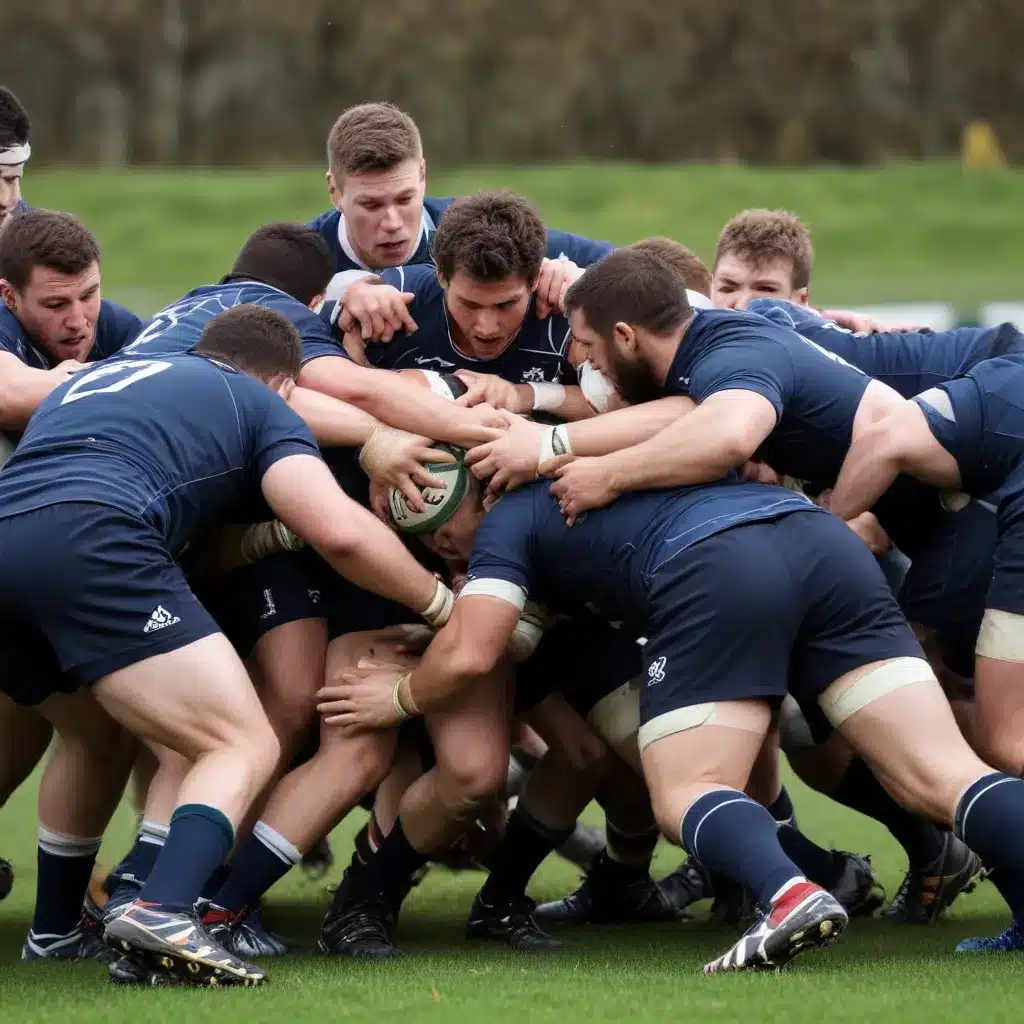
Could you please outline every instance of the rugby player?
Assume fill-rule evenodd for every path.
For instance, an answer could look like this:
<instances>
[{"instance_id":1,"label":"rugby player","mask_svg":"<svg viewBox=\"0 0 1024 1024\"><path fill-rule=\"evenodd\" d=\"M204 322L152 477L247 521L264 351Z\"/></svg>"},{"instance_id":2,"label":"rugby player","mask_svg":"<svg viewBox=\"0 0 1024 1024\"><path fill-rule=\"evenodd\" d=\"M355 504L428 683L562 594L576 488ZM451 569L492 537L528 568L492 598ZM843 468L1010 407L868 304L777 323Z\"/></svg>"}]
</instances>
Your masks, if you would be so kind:
<instances>
[{"instance_id":1,"label":"rugby player","mask_svg":"<svg viewBox=\"0 0 1024 1024\"><path fill-rule=\"evenodd\" d=\"M336 120L327 140L327 186L334 208L310 222L331 248L336 273L357 270L380 270L405 264L431 263L431 239L441 216L454 199L425 197L426 170L420 133L412 117L388 103L367 103L348 108ZM545 260L536 287L538 304L545 315L557 308L561 295L577 267L585 267L611 251L610 244L555 230L548 232ZM393 329L415 325L398 309Z\"/></svg>"},{"instance_id":2,"label":"rugby player","mask_svg":"<svg viewBox=\"0 0 1024 1024\"><path fill-rule=\"evenodd\" d=\"M759 317L732 311L683 311L685 297L660 264L644 254L621 250L589 270L567 294L574 334L586 346L597 367L614 379L624 395L638 400L673 392L700 398L701 405L652 437L603 458L579 459L560 469L553 487L568 514L600 505L621 489L701 482L743 463L757 452L777 471L811 483L812 493L832 486L853 434L876 414L902 401L894 391L790 331L779 331ZM884 822L907 849L911 867L904 903L921 905L930 920L975 878L981 866L957 838L943 834L926 822L916 823L859 767L850 784L842 788L841 799ZM874 510L889 533L900 534L899 546L911 554L926 546L941 508L924 489L900 485ZM545 442L548 452L581 452L569 432L598 439L586 453L615 451L623 443L612 438L611 422L624 423L641 410L622 410L590 422L553 428ZM572 304L585 295L588 307L597 303L591 288L604 287L610 305L601 305L602 326L591 326L586 311ZM638 329L612 311L625 308L633 316L642 301L645 323ZM622 336L632 340L621 351L605 339ZM485 472L486 458L476 468Z\"/></svg>"},{"instance_id":3,"label":"rugby player","mask_svg":"<svg viewBox=\"0 0 1024 1024\"><path fill-rule=\"evenodd\" d=\"M710 867L751 888L766 910L731 949L705 966L705 973L782 966L800 952L833 940L847 924L847 913L829 893L807 880L779 846L775 818L742 791L770 723L771 709L790 691L809 715L827 720L873 765L908 805L963 833L1008 871L1024 878L1024 831L1016 828L1006 842L1003 816L1024 811L1024 783L982 763L961 737L944 696L872 556L836 519L792 491L725 478L716 484L621 495L611 506L568 521L543 481L507 495L485 517L477 488L452 520L446 543L472 545L468 577L452 617L411 673L368 666L350 673L335 694L334 714L343 728L384 727L410 715L429 714L466 688L481 687L503 651L529 596L554 610L591 608L646 635L639 735L640 757L662 832Z\"/></svg>"},{"instance_id":4,"label":"rugby player","mask_svg":"<svg viewBox=\"0 0 1024 1024\"><path fill-rule=\"evenodd\" d=\"M15 95L7 88L0 86L0 233L9 224L13 216L28 208L21 195L21 183L27 163L31 155L30 135L31 125L27 112Z\"/></svg>"},{"instance_id":5,"label":"rugby player","mask_svg":"<svg viewBox=\"0 0 1024 1024\"><path fill-rule=\"evenodd\" d=\"M0 446L0 463L6 459L32 413L45 396L85 364L117 352L137 334L141 323L134 314L100 296L100 252L94 237L78 220L67 214L36 210L11 222L0 238ZM30 773L48 747L52 731L47 721L28 708L20 708L6 697L0 697L0 807ZM5 861L0 862L0 899L9 892L14 875ZM13 99L0 90L0 132L9 124L4 105ZM22 132L17 122L10 129L27 141L27 118ZM65 748L58 744L54 757L63 762Z\"/></svg>"},{"instance_id":6,"label":"rugby player","mask_svg":"<svg viewBox=\"0 0 1024 1024\"><path fill-rule=\"evenodd\" d=\"M228 954L206 935L191 914L202 886L229 853L237 826L275 768L280 748L238 656L193 593L172 556L243 503L263 497L284 523L313 545L338 573L420 612L434 626L447 619L451 593L410 557L396 537L344 495L331 476L307 427L282 399L294 385L302 354L297 333L284 317L268 308L244 303L208 321L199 344L183 355L110 360L59 388L40 408L0 480L0 601L5 617L3 689L20 702L37 706L60 733L76 738L80 764L67 777L62 807L79 823L92 811L91 835L101 834L113 809L87 800L93 770L109 754L90 734L89 725L108 715L148 743L166 745L192 762L177 796L167 838L139 898L106 926L105 941L135 964L191 984L259 984L264 973ZM53 857L40 864L40 894L76 917L95 851L91 857Z\"/></svg>"},{"instance_id":7,"label":"rugby player","mask_svg":"<svg viewBox=\"0 0 1024 1024\"><path fill-rule=\"evenodd\" d=\"M1024 748L1021 741L1021 645L1020 516L1024 446L1024 402L1020 399L1024 376L1024 363L1018 354L981 361L961 377L938 385L892 409L854 440L833 492L835 513L846 518L884 493L900 473L909 474L931 486L996 502L998 534L991 579L976 648L976 741L983 756L1015 776L1024 773ZM1000 937L965 941L960 951L1024 949L1024 921L1019 900L1020 881L1004 870L995 870L991 879L1014 911L1014 922Z\"/></svg>"}]
</instances>

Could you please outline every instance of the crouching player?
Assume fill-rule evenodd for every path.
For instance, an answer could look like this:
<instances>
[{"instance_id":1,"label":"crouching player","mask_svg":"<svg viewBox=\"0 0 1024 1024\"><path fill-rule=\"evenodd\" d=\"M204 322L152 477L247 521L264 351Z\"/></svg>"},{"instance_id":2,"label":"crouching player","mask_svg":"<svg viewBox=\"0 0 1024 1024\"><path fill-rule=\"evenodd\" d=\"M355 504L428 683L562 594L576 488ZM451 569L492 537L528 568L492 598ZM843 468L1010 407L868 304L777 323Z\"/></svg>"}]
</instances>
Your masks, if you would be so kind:
<instances>
[{"instance_id":1,"label":"crouching player","mask_svg":"<svg viewBox=\"0 0 1024 1024\"><path fill-rule=\"evenodd\" d=\"M904 804L964 834L989 862L1020 878L1024 869L1024 833L1005 830L1024 810L1024 783L981 763L960 735L945 698L871 554L844 525L787 490L724 480L716 484L625 496L606 509L592 511L569 528L543 482L501 499L476 528L469 575L450 622L434 639L418 668L404 675L370 668L350 673L338 718L352 728L392 724L399 717L428 712L492 669L515 627L527 596L559 609L598 608L605 617L630 621L647 636L639 741L643 768L662 831L709 867L753 889L766 911L733 948L706 966L708 972L783 965L803 949L824 944L846 927L846 912L830 894L805 879L779 846L773 816L742 793L771 717L771 710L790 690L809 716L828 719ZM476 490L457 515L480 521L483 508Z\"/></svg>"},{"instance_id":2,"label":"crouching player","mask_svg":"<svg viewBox=\"0 0 1024 1024\"><path fill-rule=\"evenodd\" d=\"M64 779L63 820L45 823L57 833L100 836L114 808L90 799L95 772L103 772L107 749L95 739L108 715L147 743L165 745L190 760L164 846L138 898L107 926L105 940L132 968L190 984L260 984L265 974L225 952L198 926L191 912L200 890L231 848L236 828L274 769L280 749L240 659L191 591L173 557L222 518L263 497L278 517L348 578L414 609L435 625L447 618L451 594L411 558L396 537L343 494L320 459L312 434L281 399L294 384L301 356L297 332L282 316L262 307L241 305L211 320L194 352L155 359L109 360L51 393L35 415L0 482L0 606L5 626L0 642L3 688L10 697L38 708L79 755L79 764ZM59 901L69 935L73 932L95 853L85 856L40 858L40 898Z\"/></svg>"}]
</instances>

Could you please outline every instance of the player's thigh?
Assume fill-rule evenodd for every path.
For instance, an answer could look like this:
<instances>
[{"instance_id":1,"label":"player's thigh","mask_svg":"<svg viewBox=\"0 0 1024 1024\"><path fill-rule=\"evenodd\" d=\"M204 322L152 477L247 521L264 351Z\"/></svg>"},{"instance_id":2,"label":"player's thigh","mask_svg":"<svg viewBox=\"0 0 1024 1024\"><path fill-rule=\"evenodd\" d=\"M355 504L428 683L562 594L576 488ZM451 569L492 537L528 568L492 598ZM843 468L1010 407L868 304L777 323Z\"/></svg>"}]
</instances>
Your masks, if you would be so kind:
<instances>
[{"instance_id":1,"label":"player's thigh","mask_svg":"<svg viewBox=\"0 0 1024 1024\"><path fill-rule=\"evenodd\" d=\"M639 740L641 751L661 738L715 723L719 702L764 702L767 707L778 706L787 693L790 653L801 626L802 607L787 564L780 555L773 521L742 526L714 535L657 569L652 589L652 613L646 623L647 641L644 645Z\"/></svg>"},{"instance_id":2,"label":"player's thigh","mask_svg":"<svg viewBox=\"0 0 1024 1024\"><path fill-rule=\"evenodd\" d=\"M53 731L51 724L35 709L17 704L9 697L0 692L0 806L31 773L45 752L50 742Z\"/></svg>"},{"instance_id":3,"label":"player's thigh","mask_svg":"<svg viewBox=\"0 0 1024 1024\"><path fill-rule=\"evenodd\" d=\"M476 797L485 797L501 791L506 781L511 741L512 695L512 669L503 661L494 671L473 681L464 692L447 704L443 710L425 716L424 722L433 748L436 769L461 791Z\"/></svg>"},{"instance_id":4,"label":"player's thigh","mask_svg":"<svg viewBox=\"0 0 1024 1024\"><path fill-rule=\"evenodd\" d=\"M549 750L555 749L560 760L570 766L574 771L599 778L607 767L609 755L608 747L578 712L574 710L560 693L554 691L522 717L543 740Z\"/></svg>"},{"instance_id":5,"label":"player's thigh","mask_svg":"<svg viewBox=\"0 0 1024 1024\"><path fill-rule=\"evenodd\" d=\"M106 710L135 734L193 759L223 745L246 746L257 743L265 745L270 727L245 668L232 645L223 634L215 633L180 648L155 655L110 673L95 683L92 691Z\"/></svg>"}]
</instances>

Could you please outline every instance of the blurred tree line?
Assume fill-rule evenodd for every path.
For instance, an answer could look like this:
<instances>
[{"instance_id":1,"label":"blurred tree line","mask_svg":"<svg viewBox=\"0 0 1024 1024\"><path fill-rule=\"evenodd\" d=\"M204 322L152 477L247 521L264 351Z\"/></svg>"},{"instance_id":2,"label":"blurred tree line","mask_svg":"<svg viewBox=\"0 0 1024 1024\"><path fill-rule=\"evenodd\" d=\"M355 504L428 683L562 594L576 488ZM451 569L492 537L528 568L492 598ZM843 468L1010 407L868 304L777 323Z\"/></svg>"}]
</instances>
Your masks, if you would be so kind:
<instances>
[{"instance_id":1,"label":"blurred tree line","mask_svg":"<svg viewBox=\"0 0 1024 1024\"><path fill-rule=\"evenodd\" d=\"M856 163L953 156L967 121L989 119L1010 159L1024 157L1024 84L1019 41L1024 33L1022 0L429 0L43 0L3 0L0 18L0 80L14 88L31 110L38 162L118 165L127 163L242 164L321 161L326 133L341 108L368 99L390 99L415 115L434 164L613 158L651 161L702 159L788 164L823 161Z\"/></svg>"}]
</instances>

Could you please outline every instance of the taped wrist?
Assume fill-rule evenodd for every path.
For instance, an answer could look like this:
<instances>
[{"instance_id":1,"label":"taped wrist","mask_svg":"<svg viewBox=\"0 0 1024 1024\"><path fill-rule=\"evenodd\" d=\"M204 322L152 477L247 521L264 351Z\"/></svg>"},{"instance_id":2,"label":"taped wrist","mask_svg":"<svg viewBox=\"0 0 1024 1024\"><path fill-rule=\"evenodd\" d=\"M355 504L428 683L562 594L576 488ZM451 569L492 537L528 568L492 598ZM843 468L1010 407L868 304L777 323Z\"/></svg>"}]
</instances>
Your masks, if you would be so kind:
<instances>
[{"instance_id":1,"label":"taped wrist","mask_svg":"<svg viewBox=\"0 0 1024 1024\"><path fill-rule=\"evenodd\" d=\"M421 614L425 621L433 628L439 629L446 623L451 614L454 604L454 597L451 591L442 581L438 580L433 598L428 606Z\"/></svg>"},{"instance_id":2,"label":"taped wrist","mask_svg":"<svg viewBox=\"0 0 1024 1024\"><path fill-rule=\"evenodd\" d=\"M564 455L572 455L573 453L568 434L568 427L564 423L556 426L546 428L541 437L538 459L538 475L542 475L541 468L545 463Z\"/></svg>"}]
</instances>

